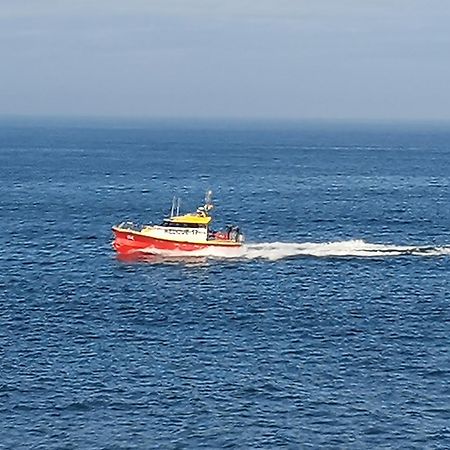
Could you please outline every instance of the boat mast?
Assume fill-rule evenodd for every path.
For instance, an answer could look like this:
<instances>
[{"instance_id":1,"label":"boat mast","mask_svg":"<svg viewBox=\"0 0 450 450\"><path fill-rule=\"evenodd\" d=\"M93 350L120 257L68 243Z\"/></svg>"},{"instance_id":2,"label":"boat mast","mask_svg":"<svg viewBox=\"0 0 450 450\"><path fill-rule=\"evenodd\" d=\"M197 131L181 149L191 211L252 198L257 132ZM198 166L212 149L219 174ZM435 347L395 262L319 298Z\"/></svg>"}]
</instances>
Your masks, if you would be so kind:
<instances>
[{"instance_id":1,"label":"boat mast","mask_svg":"<svg viewBox=\"0 0 450 450\"><path fill-rule=\"evenodd\" d=\"M174 216L174 212L175 208L176 197L174 196L172 201L172 205L171 210L170 217L173 217Z\"/></svg>"},{"instance_id":2,"label":"boat mast","mask_svg":"<svg viewBox=\"0 0 450 450\"><path fill-rule=\"evenodd\" d=\"M208 190L205 195L205 203L204 208L207 213L211 210L213 209L212 196L212 191L210 190Z\"/></svg>"}]
</instances>

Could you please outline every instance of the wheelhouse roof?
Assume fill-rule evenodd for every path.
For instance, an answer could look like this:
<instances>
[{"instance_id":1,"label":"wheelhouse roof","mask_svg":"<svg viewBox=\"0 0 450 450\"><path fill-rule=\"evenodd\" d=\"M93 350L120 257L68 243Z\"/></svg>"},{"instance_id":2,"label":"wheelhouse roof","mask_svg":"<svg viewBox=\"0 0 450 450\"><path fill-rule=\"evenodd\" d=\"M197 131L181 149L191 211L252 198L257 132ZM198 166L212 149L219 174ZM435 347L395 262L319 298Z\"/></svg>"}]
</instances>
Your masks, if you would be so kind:
<instances>
[{"instance_id":1,"label":"wheelhouse roof","mask_svg":"<svg viewBox=\"0 0 450 450\"><path fill-rule=\"evenodd\" d=\"M206 225L211 222L212 218L213 217L207 216L202 216L195 214L184 214L186 215L174 216L171 217L163 220L166 222L178 223L193 224L202 224Z\"/></svg>"}]
</instances>

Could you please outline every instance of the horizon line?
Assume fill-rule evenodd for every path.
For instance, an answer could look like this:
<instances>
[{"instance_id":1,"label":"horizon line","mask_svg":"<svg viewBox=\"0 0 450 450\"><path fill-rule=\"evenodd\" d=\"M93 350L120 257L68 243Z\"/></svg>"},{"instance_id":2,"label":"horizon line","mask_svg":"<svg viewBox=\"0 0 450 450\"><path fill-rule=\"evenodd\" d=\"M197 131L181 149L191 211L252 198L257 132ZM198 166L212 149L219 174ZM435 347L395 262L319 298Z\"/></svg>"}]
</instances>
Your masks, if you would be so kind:
<instances>
[{"instance_id":1,"label":"horizon line","mask_svg":"<svg viewBox=\"0 0 450 450\"><path fill-rule=\"evenodd\" d=\"M155 116L133 115L111 115L89 114L7 114L0 113L0 121L30 121L34 122L45 121L63 122L72 121L84 122L87 121L99 122L150 123L184 123L199 124L204 123L217 124L221 122L226 123L250 123L297 124L309 124L376 125L450 125L450 118L382 118L348 117L344 118L334 117L274 117L252 116Z\"/></svg>"}]
</instances>

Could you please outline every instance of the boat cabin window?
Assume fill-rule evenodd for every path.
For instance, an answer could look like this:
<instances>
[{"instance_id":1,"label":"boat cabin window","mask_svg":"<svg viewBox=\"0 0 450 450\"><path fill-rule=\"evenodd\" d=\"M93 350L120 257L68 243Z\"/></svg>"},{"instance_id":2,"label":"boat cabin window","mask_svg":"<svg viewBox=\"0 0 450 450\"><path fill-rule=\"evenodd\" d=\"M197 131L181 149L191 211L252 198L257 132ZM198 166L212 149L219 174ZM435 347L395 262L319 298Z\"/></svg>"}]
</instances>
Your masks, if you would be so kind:
<instances>
[{"instance_id":1,"label":"boat cabin window","mask_svg":"<svg viewBox=\"0 0 450 450\"><path fill-rule=\"evenodd\" d=\"M166 227L185 228L206 228L206 224L188 223L183 223L175 222L165 221L160 225Z\"/></svg>"}]
</instances>

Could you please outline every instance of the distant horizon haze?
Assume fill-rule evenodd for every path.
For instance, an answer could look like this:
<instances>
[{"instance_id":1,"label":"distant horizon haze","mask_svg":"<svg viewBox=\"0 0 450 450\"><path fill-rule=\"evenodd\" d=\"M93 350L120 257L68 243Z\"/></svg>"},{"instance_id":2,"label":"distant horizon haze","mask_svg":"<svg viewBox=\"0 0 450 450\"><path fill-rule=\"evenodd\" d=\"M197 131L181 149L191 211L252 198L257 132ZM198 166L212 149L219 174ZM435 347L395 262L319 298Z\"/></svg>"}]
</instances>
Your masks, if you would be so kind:
<instances>
[{"instance_id":1,"label":"distant horizon haze","mask_svg":"<svg viewBox=\"0 0 450 450\"><path fill-rule=\"evenodd\" d=\"M316 2L277 0L246 1L156 0L152 1L132 0L125 4L116 0L98 0L93 4L85 0L76 2L45 0L33 5L24 0L5 1L0 9L0 117L85 117L113 119L176 120L211 120L350 121L408 121L450 122L450 59L447 52L450 47L450 2L442 0L341 1L321 0Z\"/></svg>"}]
</instances>

